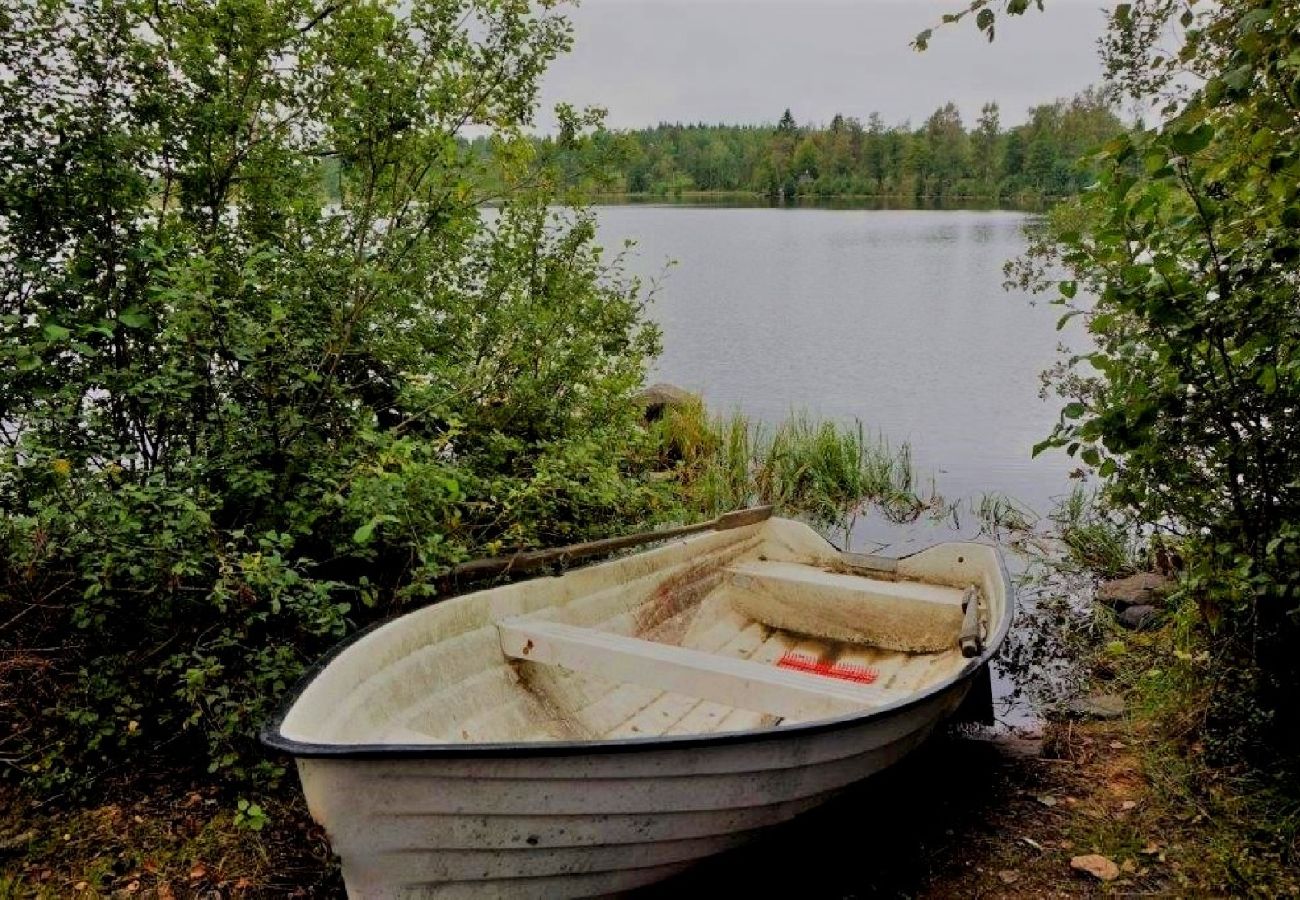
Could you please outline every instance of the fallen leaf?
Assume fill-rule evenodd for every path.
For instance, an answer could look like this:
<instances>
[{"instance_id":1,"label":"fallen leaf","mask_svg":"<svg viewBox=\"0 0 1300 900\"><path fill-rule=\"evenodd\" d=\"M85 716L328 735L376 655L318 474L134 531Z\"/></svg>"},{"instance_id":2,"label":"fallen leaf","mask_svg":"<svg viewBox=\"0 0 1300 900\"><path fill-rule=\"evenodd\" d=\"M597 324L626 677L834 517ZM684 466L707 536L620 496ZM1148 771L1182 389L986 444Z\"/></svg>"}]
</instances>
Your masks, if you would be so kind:
<instances>
[{"instance_id":1,"label":"fallen leaf","mask_svg":"<svg viewBox=\"0 0 1300 900\"><path fill-rule=\"evenodd\" d=\"M240 890L247 890L251 888L252 884L251 880L246 877L241 877L234 883L234 888Z\"/></svg>"},{"instance_id":2,"label":"fallen leaf","mask_svg":"<svg viewBox=\"0 0 1300 900\"><path fill-rule=\"evenodd\" d=\"M1040 851L1044 851L1044 847L1040 843L1029 837L1022 837L1022 840L1031 847Z\"/></svg>"},{"instance_id":3,"label":"fallen leaf","mask_svg":"<svg viewBox=\"0 0 1300 900\"><path fill-rule=\"evenodd\" d=\"M1160 852L1160 846L1153 842L1147 844L1140 852L1145 855L1155 855Z\"/></svg>"},{"instance_id":4,"label":"fallen leaf","mask_svg":"<svg viewBox=\"0 0 1300 900\"><path fill-rule=\"evenodd\" d=\"M1035 798L1042 805L1050 808L1056 806L1058 802L1055 797L1048 795L1042 795Z\"/></svg>"},{"instance_id":5,"label":"fallen leaf","mask_svg":"<svg viewBox=\"0 0 1300 900\"><path fill-rule=\"evenodd\" d=\"M1138 806L1137 802L1132 800L1126 800L1122 802L1121 807L1122 810L1127 811L1134 809Z\"/></svg>"},{"instance_id":6,"label":"fallen leaf","mask_svg":"<svg viewBox=\"0 0 1300 900\"><path fill-rule=\"evenodd\" d=\"M1060 848L1067 850L1073 849L1074 845L1073 841L1067 840L1061 840L1059 843Z\"/></svg>"},{"instance_id":7,"label":"fallen leaf","mask_svg":"<svg viewBox=\"0 0 1300 900\"><path fill-rule=\"evenodd\" d=\"M1002 870L997 873L999 879L1005 884L1009 885L1014 883L1019 880L1020 876L1018 872L1011 870Z\"/></svg>"},{"instance_id":8,"label":"fallen leaf","mask_svg":"<svg viewBox=\"0 0 1300 900\"><path fill-rule=\"evenodd\" d=\"M169 882L162 882L157 885L156 892L157 900L175 900L175 894Z\"/></svg>"},{"instance_id":9,"label":"fallen leaf","mask_svg":"<svg viewBox=\"0 0 1300 900\"><path fill-rule=\"evenodd\" d=\"M133 880L127 885L125 889L128 894L132 894L137 893L140 889L140 882L137 880Z\"/></svg>"},{"instance_id":10,"label":"fallen leaf","mask_svg":"<svg viewBox=\"0 0 1300 900\"><path fill-rule=\"evenodd\" d=\"M1070 866L1074 869L1088 874L1100 880L1109 882L1118 877L1120 873L1119 867L1111 860L1098 854L1087 854L1073 857L1070 861Z\"/></svg>"},{"instance_id":11,"label":"fallen leaf","mask_svg":"<svg viewBox=\"0 0 1300 900\"><path fill-rule=\"evenodd\" d=\"M1124 749L1126 745L1120 741L1112 741L1109 745L1111 749Z\"/></svg>"},{"instance_id":12,"label":"fallen leaf","mask_svg":"<svg viewBox=\"0 0 1300 900\"><path fill-rule=\"evenodd\" d=\"M206 874L206 868L201 864L193 867L189 874L190 880L198 880L203 878Z\"/></svg>"},{"instance_id":13,"label":"fallen leaf","mask_svg":"<svg viewBox=\"0 0 1300 900\"><path fill-rule=\"evenodd\" d=\"M1127 873L1135 873L1137 870L1137 865L1135 861L1131 859L1126 859L1120 866L1121 871Z\"/></svg>"},{"instance_id":14,"label":"fallen leaf","mask_svg":"<svg viewBox=\"0 0 1300 900\"><path fill-rule=\"evenodd\" d=\"M78 882L74 884L74 890L81 892L87 890L89 886L88 882L83 880Z\"/></svg>"}]
</instances>

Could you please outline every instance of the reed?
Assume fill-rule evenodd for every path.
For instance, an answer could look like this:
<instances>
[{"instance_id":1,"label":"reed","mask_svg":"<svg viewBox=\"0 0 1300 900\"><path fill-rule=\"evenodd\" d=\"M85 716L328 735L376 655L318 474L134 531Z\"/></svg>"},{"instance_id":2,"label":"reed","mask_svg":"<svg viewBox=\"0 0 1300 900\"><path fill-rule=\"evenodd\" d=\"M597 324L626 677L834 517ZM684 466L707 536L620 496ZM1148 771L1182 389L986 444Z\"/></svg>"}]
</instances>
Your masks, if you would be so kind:
<instances>
[{"instance_id":1,"label":"reed","mask_svg":"<svg viewBox=\"0 0 1300 900\"><path fill-rule=\"evenodd\" d=\"M995 491L981 493L969 501L969 509L979 523L981 534L997 539L1019 535L1025 535L1032 532L1039 520L1038 515L1031 509L1016 499L1004 493ZM956 514L954 508L954 524L960 527Z\"/></svg>"},{"instance_id":2,"label":"reed","mask_svg":"<svg viewBox=\"0 0 1300 900\"><path fill-rule=\"evenodd\" d=\"M1069 560L1106 578L1114 578L1131 574L1142 567L1144 554L1142 534L1119 520L1103 509L1095 494L1077 486L1057 507L1050 516L1067 551Z\"/></svg>"},{"instance_id":3,"label":"reed","mask_svg":"<svg viewBox=\"0 0 1300 900\"><path fill-rule=\"evenodd\" d=\"M695 401L670 409L654 428L662 465L671 467L688 507L708 516L749 504L773 504L786 513L802 516L822 528L842 531L846 542L859 515L874 507L892 521L910 521L941 504L931 484L929 492L919 492L909 446L892 447L883 437L869 434L860 421L849 424L818 420L804 413L795 413L771 430L739 413L723 416L711 416L700 401Z\"/></svg>"}]
</instances>

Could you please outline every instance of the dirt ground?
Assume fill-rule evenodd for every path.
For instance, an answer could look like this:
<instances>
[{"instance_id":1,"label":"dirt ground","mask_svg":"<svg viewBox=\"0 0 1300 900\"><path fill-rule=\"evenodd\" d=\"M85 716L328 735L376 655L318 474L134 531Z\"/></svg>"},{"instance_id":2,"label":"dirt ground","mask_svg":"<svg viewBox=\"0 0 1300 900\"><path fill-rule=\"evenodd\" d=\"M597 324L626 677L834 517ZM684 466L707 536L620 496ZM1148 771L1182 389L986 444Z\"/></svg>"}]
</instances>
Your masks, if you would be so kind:
<instances>
[{"instance_id":1,"label":"dirt ground","mask_svg":"<svg viewBox=\"0 0 1300 900\"><path fill-rule=\"evenodd\" d=\"M1127 726L1118 722L1053 725L1046 736L973 738L950 735L938 737L881 778L871 781L756 843L643 893L645 900L697 894L720 889L759 896L831 897L1012 898L1108 895L1165 895L1179 893L1177 848L1162 844L1160 824L1144 822L1145 784ZM1109 882L1071 867L1073 857L1107 853L1120 872ZM1150 839L1136 847L1134 838L1147 830ZM1116 844L1116 831L1126 839Z\"/></svg>"},{"instance_id":2,"label":"dirt ground","mask_svg":"<svg viewBox=\"0 0 1300 900\"><path fill-rule=\"evenodd\" d=\"M858 897L1003 898L1184 893L1179 844L1169 842L1170 824L1152 820L1132 726L1120 721L1052 725L1046 736L979 738L952 734L939 736L886 774L737 852L718 858L640 895L643 900L724 892L807 898ZM0 897L140 896L161 898L328 897L341 893L322 833L304 818L300 806L267 807L273 822L260 832L237 827L214 795L202 791L170 792L160 785L137 800L49 816L33 816L9 805L9 823L0 825ZM1093 853L1107 856L1119 872L1110 882L1071 867L1071 859Z\"/></svg>"}]
</instances>

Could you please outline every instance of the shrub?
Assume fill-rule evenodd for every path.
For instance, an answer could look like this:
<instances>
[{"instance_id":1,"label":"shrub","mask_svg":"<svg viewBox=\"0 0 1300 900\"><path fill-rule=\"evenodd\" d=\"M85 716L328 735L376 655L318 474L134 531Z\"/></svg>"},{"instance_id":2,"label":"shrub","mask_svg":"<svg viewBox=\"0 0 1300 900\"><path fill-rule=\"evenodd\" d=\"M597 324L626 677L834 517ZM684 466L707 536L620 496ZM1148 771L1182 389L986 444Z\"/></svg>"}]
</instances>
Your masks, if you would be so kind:
<instances>
[{"instance_id":1,"label":"shrub","mask_svg":"<svg viewBox=\"0 0 1300 900\"><path fill-rule=\"evenodd\" d=\"M1300 671L1295 645L1300 636L1300 443L1295 432L1300 401L1300 322L1295 265L1300 258L1300 155L1300 11L1293 4L1263 0L1235 0L1195 11L1164 2L1120 4L1103 47L1112 73L1139 98L1172 91L1159 127L1119 137L1098 151L1096 187L1053 217L1050 238L1021 270L1027 283L1054 290L1070 316L1084 315L1095 349L1079 357L1058 383L1068 402L1049 445L1064 447L1101 472L1112 507L1183 538L1189 552L1185 590L1198 600L1199 620L1214 651L1220 687L1207 719L1227 755L1282 748L1300 752L1300 725L1290 710ZM1177 22L1186 30L1183 48L1172 57L1159 48L1160 36ZM1041 260L1063 263L1069 279L1057 281ZM1204 80L1179 94L1188 71ZM1074 304L1075 295L1095 297L1095 302Z\"/></svg>"},{"instance_id":2,"label":"shrub","mask_svg":"<svg viewBox=\"0 0 1300 900\"><path fill-rule=\"evenodd\" d=\"M545 170L531 165L525 136L541 71L568 43L568 27L543 4L478 0L323 5L302 0L183 0L89 4L43 0L0 10L0 584L0 686L6 717L0 752L42 787L85 788L104 770L158 752L241 780L277 771L250 744L253 730L311 657L361 623L437 592L438 575L469 554L635 528L672 510L664 489L643 478L650 456L630 396L658 342L634 283L595 246L589 213L552 214ZM486 170L511 189L494 215L481 214ZM468 125L490 133L490 159L469 151L461 133Z\"/></svg>"}]
</instances>

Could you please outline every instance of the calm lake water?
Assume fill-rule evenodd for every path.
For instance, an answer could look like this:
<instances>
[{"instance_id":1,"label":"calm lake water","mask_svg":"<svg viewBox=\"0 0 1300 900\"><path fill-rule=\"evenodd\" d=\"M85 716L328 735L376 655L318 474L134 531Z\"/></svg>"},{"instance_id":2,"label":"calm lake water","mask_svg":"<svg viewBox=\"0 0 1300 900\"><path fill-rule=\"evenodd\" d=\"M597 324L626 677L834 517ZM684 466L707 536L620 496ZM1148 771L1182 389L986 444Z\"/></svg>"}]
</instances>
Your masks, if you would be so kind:
<instances>
[{"instance_id":1,"label":"calm lake water","mask_svg":"<svg viewBox=\"0 0 1300 900\"><path fill-rule=\"evenodd\" d=\"M1060 406L1039 399L1039 373L1054 362L1062 336L1054 330L1059 311L1003 289L1002 264L1024 251L1026 214L1009 211L736 208L630 205L598 208L601 242L612 249L628 237L639 242L629 269L660 282L651 315L663 328L664 351L653 377L699 392L715 411L739 410L770 424L799 409L820 417L861 422L896 443L910 442L919 473L933 473L941 494L950 499L1003 491L1040 512L1069 488L1070 461L1060 454L1031 459L1031 446L1049 433Z\"/></svg>"}]
</instances>

